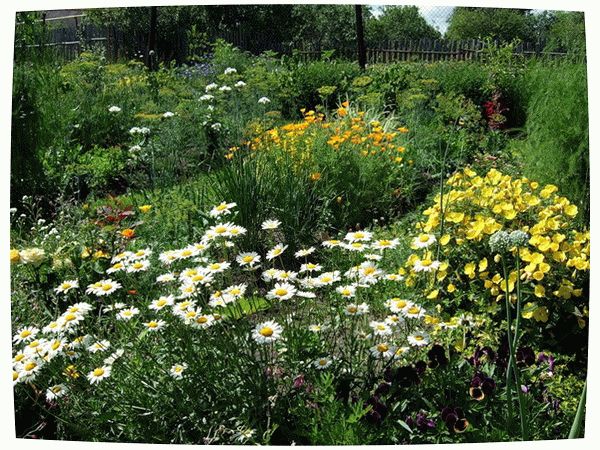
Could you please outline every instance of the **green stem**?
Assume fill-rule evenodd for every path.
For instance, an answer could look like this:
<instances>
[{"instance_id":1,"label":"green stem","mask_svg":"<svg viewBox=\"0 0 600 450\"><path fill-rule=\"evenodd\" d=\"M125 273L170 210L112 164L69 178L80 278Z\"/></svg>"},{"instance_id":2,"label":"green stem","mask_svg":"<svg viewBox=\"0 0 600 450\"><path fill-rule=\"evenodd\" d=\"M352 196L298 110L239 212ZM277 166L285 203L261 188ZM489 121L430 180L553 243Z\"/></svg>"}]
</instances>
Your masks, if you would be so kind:
<instances>
[{"instance_id":1,"label":"green stem","mask_svg":"<svg viewBox=\"0 0 600 450\"><path fill-rule=\"evenodd\" d=\"M507 431L510 436L514 414L513 409L513 404L512 379L510 374L512 366L512 357L513 353L512 349L511 328L511 316L509 294L509 284L505 261L503 256L502 261L504 277L506 285L505 292L505 301L507 320L507 338L509 345L509 361L507 366L506 375L507 397Z\"/></svg>"},{"instance_id":2,"label":"green stem","mask_svg":"<svg viewBox=\"0 0 600 450\"><path fill-rule=\"evenodd\" d=\"M583 425L585 416L585 411L587 388L587 378L582 392L580 399L577 410L576 415L571 428L568 438L571 439L575 439L580 437L582 425Z\"/></svg>"}]
</instances>

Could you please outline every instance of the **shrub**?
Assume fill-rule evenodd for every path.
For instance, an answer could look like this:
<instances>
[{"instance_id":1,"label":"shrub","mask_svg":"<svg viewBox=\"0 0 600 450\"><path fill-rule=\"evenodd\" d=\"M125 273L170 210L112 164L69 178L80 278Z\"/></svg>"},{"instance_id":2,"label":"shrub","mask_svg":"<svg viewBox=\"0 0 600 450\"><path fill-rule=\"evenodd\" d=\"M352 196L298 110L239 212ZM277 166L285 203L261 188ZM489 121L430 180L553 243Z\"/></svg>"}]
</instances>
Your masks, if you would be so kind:
<instances>
[{"instance_id":1,"label":"shrub","mask_svg":"<svg viewBox=\"0 0 600 450\"><path fill-rule=\"evenodd\" d=\"M423 289L423 295L441 300L452 312L460 305L464 307L471 301L488 311L497 309L497 303L506 292L506 277L508 276L509 292L514 301L517 278L522 280L521 289L525 305L521 315L529 322L529 329L539 331L538 324L566 327L566 317L572 317L571 326L586 325L580 313L587 309L587 285L589 266L589 231L578 229L573 220L579 209L566 198L558 195L557 186L550 184L543 186L526 178L513 178L493 169L482 177L468 167L449 178L442 197L436 195L432 205L423 212L427 219L416 224L416 229L422 234L414 240L413 248L419 249L406 260L407 284ZM505 274L496 250L490 247L490 236L500 230L527 232L528 242L519 248L520 268L509 267ZM436 259L439 266L427 280L415 269L426 261L430 266ZM512 257L517 258L516 249L512 249Z\"/></svg>"},{"instance_id":2,"label":"shrub","mask_svg":"<svg viewBox=\"0 0 600 450\"><path fill-rule=\"evenodd\" d=\"M580 209L579 221L584 224L589 220L590 200L589 182L590 178L588 129L587 86L586 68L584 64L568 62L540 63L532 65L527 74L525 89L530 93L527 102L527 121L525 125L526 137L522 140L516 141L510 146L521 158L524 164L523 171L529 177L537 179L544 183L555 183Z\"/></svg>"}]
</instances>

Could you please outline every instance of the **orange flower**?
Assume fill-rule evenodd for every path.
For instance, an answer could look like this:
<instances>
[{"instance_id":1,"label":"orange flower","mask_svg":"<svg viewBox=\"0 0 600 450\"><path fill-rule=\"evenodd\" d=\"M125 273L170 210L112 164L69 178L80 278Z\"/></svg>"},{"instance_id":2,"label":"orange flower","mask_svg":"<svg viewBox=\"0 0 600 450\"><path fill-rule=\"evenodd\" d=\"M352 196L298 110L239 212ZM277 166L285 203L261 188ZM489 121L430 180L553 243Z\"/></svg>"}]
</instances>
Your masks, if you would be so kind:
<instances>
[{"instance_id":1,"label":"orange flower","mask_svg":"<svg viewBox=\"0 0 600 450\"><path fill-rule=\"evenodd\" d=\"M128 239L132 239L135 235L135 230L131 229L132 228L129 228L122 230L121 233L122 236Z\"/></svg>"},{"instance_id":2,"label":"orange flower","mask_svg":"<svg viewBox=\"0 0 600 450\"><path fill-rule=\"evenodd\" d=\"M313 181L319 181L317 180L321 179L321 173L319 172L315 172L310 175L310 179Z\"/></svg>"}]
</instances>

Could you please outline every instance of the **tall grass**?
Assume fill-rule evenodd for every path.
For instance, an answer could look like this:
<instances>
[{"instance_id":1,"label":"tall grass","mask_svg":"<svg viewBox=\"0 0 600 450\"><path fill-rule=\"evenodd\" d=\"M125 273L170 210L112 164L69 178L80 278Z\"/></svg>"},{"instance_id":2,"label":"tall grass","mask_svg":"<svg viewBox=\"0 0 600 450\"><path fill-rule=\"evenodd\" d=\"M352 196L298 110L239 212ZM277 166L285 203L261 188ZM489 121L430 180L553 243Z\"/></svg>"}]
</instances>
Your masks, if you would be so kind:
<instances>
[{"instance_id":1,"label":"tall grass","mask_svg":"<svg viewBox=\"0 0 600 450\"><path fill-rule=\"evenodd\" d=\"M563 62L545 63L539 62L532 65L527 72L525 89L529 92L527 105L526 138L512 145L522 157L525 175L544 183L552 183L557 185L562 193L579 207L581 220L589 221L589 184L590 174L589 159L587 83L586 67L583 63L564 61Z\"/></svg>"}]
</instances>

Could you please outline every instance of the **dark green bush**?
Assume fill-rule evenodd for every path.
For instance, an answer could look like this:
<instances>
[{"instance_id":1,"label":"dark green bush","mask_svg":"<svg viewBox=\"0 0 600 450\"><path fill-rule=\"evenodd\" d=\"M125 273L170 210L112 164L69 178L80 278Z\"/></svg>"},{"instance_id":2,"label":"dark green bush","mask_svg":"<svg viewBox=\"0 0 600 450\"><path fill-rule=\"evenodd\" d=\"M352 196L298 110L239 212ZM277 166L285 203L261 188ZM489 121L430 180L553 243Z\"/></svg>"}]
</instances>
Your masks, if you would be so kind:
<instances>
[{"instance_id":1,"label":"dark green bush","mask_svg":"<svg viewBox=\"0 0 600 450\"><path fill-rule=\"evenodd\" d=\"M534 63L527 72L525 86L529 94L527 104L527 121L525 126L526 136L523 140L513 143L511 147L520 154L523 160L525 175L544 183L552 183L557 185L562 193L580 208L582 220L589 220L589 210L590 206L589 191L590 170L589 159L587 88L586 65L579 63L557 61L552 63Z\"/></svg>"},{"instance_id":2,"label":"dark green bush","mask_svg":"<svg viewBox=\"0 0 600 450\"><path fill-rule=\"evenodd\" d=\"M289 72L283 74L282 87L282 112L286 117L295 118L300 117L300 108L314 109L318 105L324 104L330 107L335 106L339 98L345 98L348 94L352 81L360 72L358 65L352 62L336 61L316 61L308 63L300 63L289 68Z\"/></svg>"}]
</instances>

